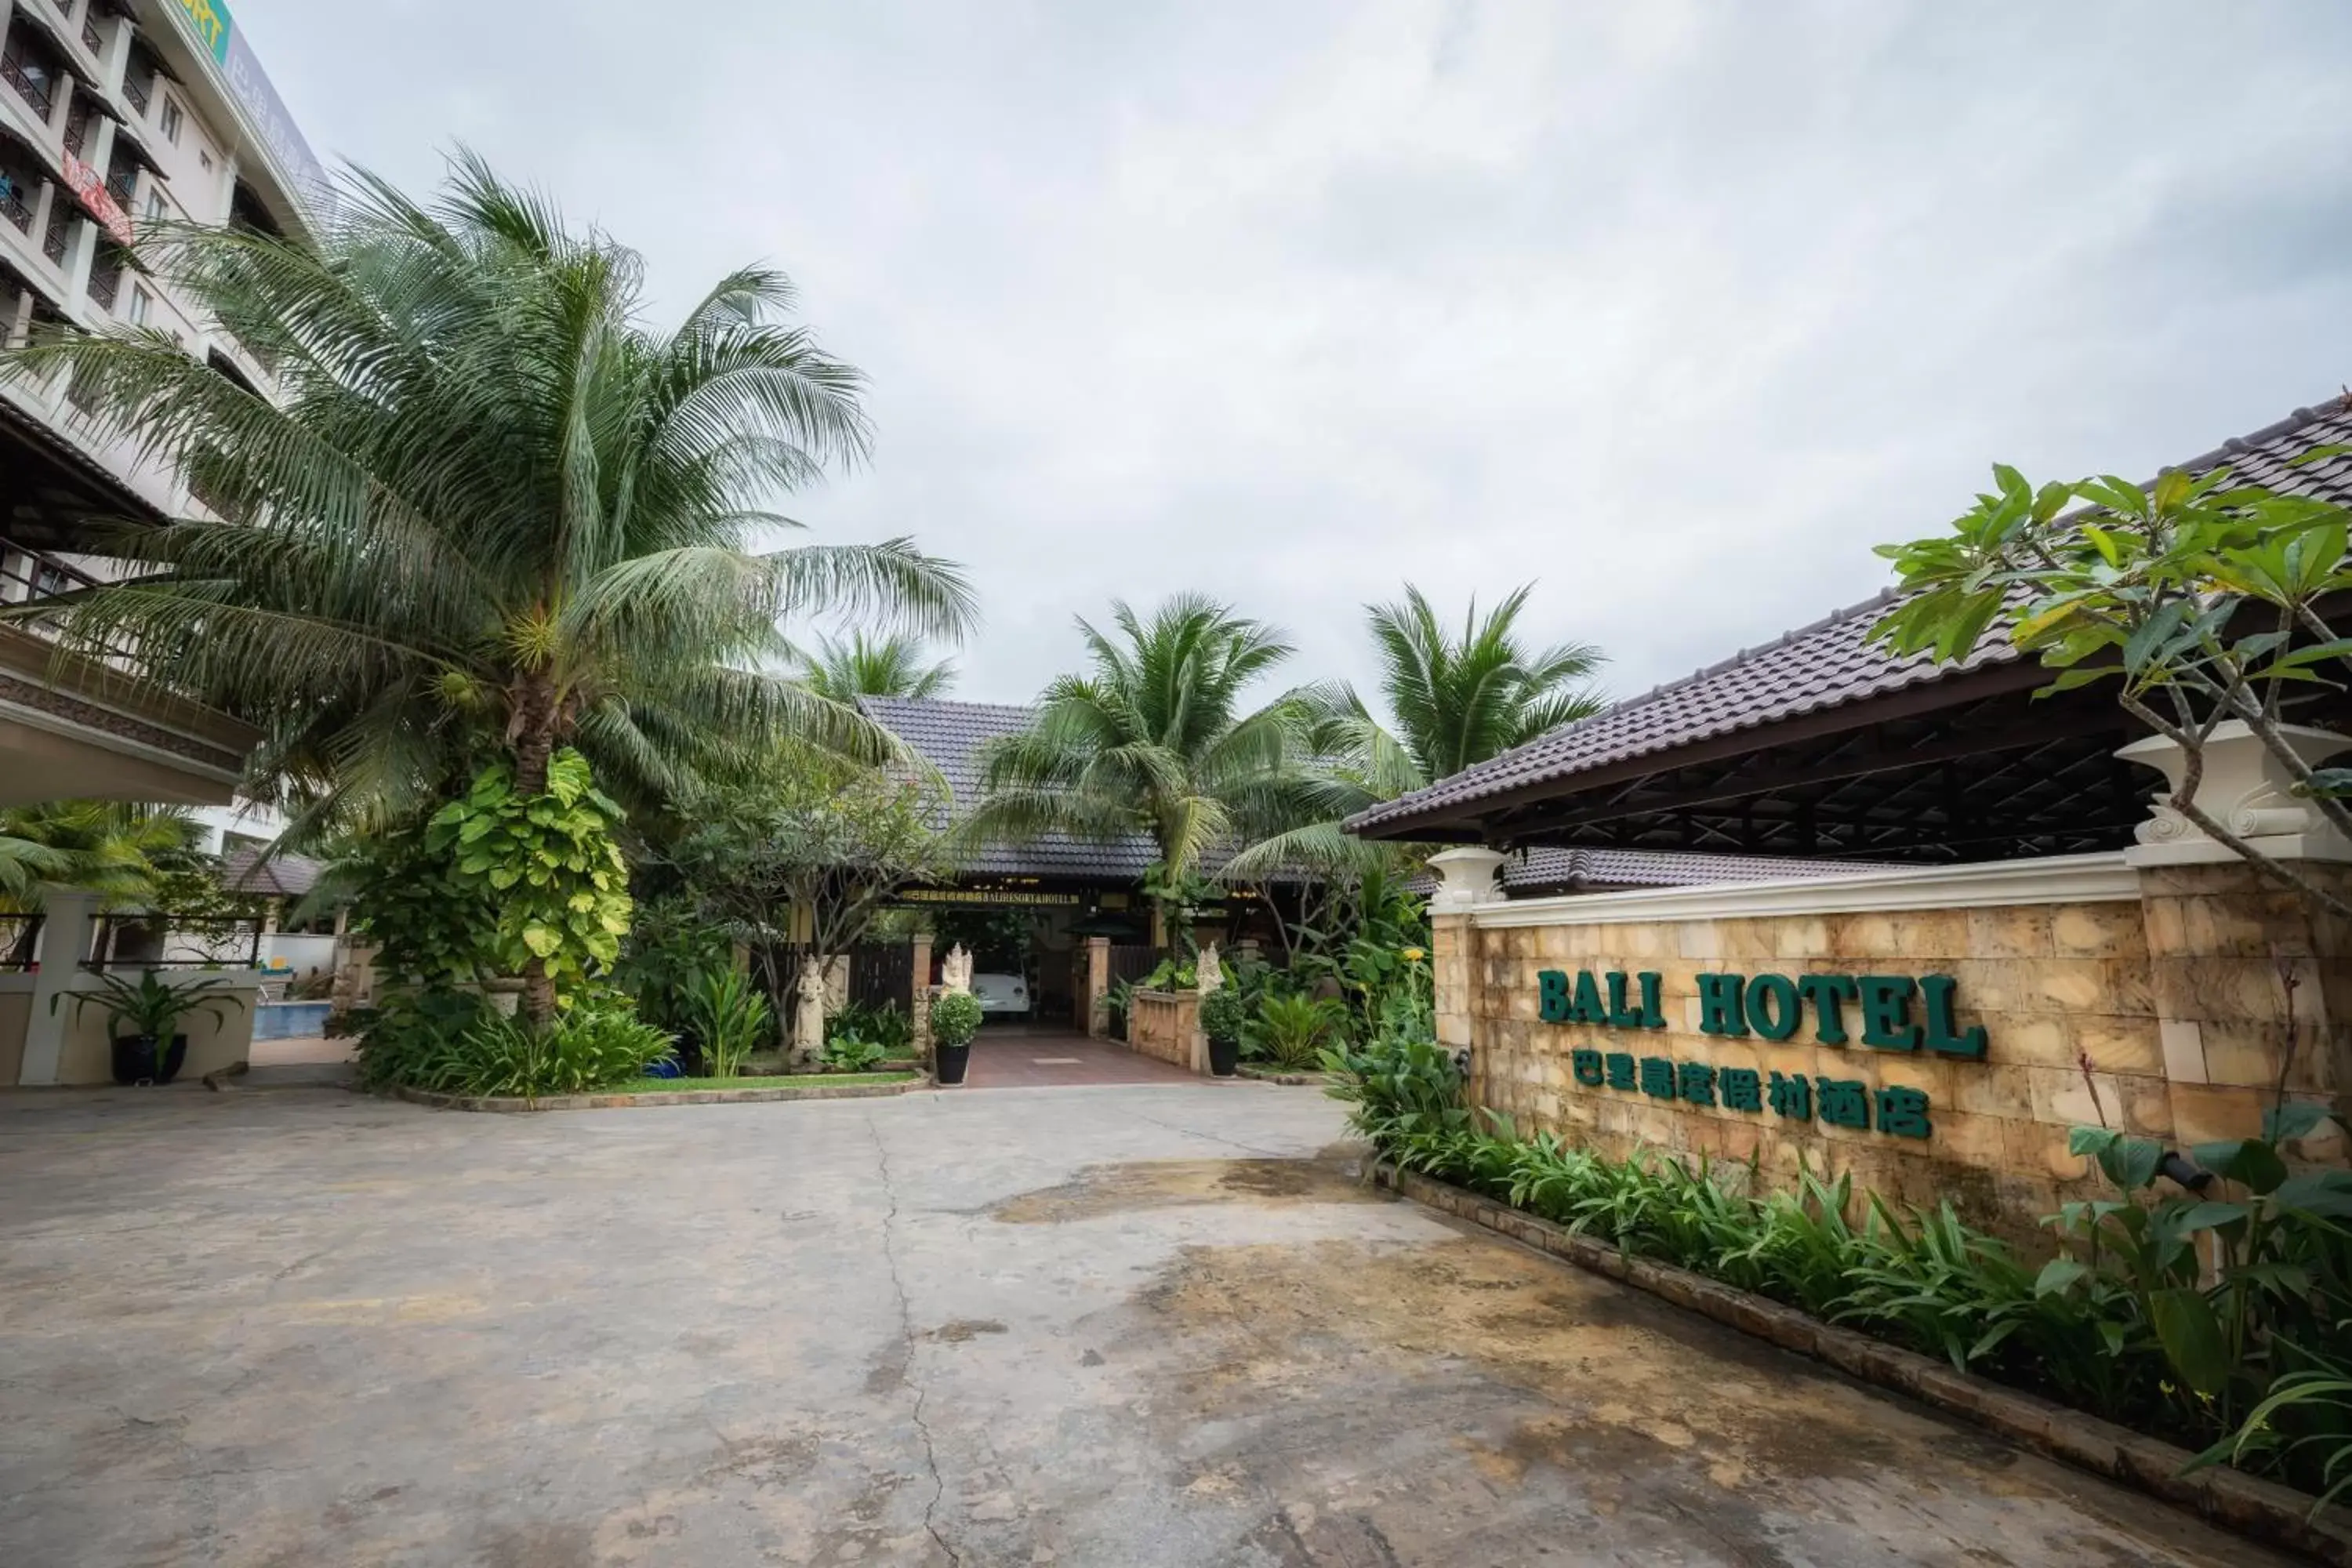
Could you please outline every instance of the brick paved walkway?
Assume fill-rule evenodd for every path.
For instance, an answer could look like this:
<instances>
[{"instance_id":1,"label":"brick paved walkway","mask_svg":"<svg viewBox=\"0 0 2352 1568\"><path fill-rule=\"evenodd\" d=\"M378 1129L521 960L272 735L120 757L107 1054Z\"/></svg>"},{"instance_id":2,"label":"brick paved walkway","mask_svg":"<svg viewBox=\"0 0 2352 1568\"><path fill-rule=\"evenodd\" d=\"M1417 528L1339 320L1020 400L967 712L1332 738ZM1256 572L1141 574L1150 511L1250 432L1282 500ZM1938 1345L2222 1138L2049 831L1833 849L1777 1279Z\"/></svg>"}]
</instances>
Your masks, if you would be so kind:
<instances>
[{"instance_id":1,"label":"brick paved walkway","mask_svg":"<svg viewBox=\"0 0 2352 1568\"><path fill-rule=\"evenodd\" d=\"M966 1082L971 1088L1065 1087L1076 1085L1205 1083L1213 1081L1132 1051L1121 1044L1101 1042L1059 1027L1011 1024L987 1026L975 1040Z\"/></svg>"}]
</instances>

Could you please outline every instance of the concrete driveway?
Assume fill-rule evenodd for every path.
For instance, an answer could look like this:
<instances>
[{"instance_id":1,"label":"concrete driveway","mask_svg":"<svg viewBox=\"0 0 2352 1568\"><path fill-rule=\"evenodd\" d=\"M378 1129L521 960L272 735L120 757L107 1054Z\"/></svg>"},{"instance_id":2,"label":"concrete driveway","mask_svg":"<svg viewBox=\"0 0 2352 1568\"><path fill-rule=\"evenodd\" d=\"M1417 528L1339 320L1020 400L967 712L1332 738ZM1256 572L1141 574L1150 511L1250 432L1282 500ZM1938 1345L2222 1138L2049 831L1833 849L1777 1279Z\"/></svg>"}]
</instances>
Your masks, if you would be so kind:
<instances>
[{"instance_id":1,"label":"concrete driveway","mask_svg":"<svg viewBox=\"0 0 2352 1568\"><path fill-rule=\"evenodd\" d=\"M632 1563L1280 1564L2214 1565L2280 1562L2175 1513L1632 1292L1373 1194L1348 1179L1337 1108L1309 1089L1193 1084L907 1096L897 1100L498 1117L430 1111L320 1089L0 1094L0 1563L483 1564L517 1568Z\"/></svg>"}]
</instances>

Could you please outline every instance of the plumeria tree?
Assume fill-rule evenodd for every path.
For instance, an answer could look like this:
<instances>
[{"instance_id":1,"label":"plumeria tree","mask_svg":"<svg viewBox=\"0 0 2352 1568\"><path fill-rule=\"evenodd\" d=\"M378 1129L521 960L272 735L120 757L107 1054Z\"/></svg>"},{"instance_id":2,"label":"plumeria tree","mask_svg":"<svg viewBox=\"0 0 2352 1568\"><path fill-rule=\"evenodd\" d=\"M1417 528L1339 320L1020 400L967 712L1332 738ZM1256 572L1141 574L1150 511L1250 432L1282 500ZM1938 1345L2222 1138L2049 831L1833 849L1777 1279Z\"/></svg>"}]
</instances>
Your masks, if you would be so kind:
<instances>
[{"instance_id":1,"label":"plumeria tree","mask_svg":"<svg viewBox=\"0 0 2352 1568\"><path fill-rule=\"evenodd\" d=\"M2200 830L2316 907L2352 920L2352 901L2289 862L2273 858L2198 803L2208 752L2223 724L2242 722L2316 812L2352 837L2352 768L2316 766L2291 731L2295 707L2315 695L2341 694L2352 668L2352 641L2339 633L2352 577L2346 508L2326 499L2239 483L2226 467L2197 475L2173 469L2146 488L2112 477L2033 486L2016 468L1997 467L1994 485L1943 534L1880 548L1895 564L1906 596L1874 626L1873 635L1895 651L1960 659L1989 637L2005 637L2056 671L2050 690L2105 683L2129 715L2181 748L2185 765L2166 804ZM2343 448L2321 447L2304 462L2340 456Z\"/></svg>"}]
</instances>

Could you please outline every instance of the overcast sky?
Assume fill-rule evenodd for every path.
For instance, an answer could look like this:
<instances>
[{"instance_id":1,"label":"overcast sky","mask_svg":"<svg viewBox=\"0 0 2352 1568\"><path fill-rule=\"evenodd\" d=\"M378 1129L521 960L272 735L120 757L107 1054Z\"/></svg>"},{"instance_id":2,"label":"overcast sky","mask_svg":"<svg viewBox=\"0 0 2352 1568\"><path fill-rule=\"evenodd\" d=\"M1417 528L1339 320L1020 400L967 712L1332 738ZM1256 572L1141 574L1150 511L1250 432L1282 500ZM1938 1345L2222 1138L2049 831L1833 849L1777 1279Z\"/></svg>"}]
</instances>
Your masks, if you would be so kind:
<instances>
[{"instance_id":1,"label":"overcast sky","mask_svg":"<svg viewBox=\"0 0 2352 1568\"><path fill-rule=\"evenodd\" d=\"M1996 458L2041 479L2113 470L2138 478L2336 392L2352 309L2352 5L2297 3L1839 4L1103 3L642 5L641 0L236 0L236 19L317 149L423 186L460 139L646 253L659 305L676 310L731 265L767 258L792 273L828 347L869 372L879 443L871 467L793 500L819 538L914 536L971 569L987 607L959 694L1019 701L1076 658L1071 616L1192 586L1290 629L1302 679L1370 673L1360 606L1414 580L1447 606L1537 577L1534 631L1601 644L1614 693L1633 694L1874 593L1885 581L1872 543L1928 531L1961 509Z\"/></svg>"}]
</instances>

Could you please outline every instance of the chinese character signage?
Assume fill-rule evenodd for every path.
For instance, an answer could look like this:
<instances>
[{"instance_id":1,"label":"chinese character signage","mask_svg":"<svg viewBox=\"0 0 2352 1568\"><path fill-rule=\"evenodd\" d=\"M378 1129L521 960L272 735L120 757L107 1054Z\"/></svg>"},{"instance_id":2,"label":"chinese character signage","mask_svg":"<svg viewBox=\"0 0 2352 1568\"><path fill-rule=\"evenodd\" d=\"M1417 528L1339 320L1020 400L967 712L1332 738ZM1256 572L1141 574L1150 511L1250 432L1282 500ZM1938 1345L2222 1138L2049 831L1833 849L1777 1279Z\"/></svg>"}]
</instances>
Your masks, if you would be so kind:
<instances>
[{"instance_id":1,"label":"chinese character signage","mask_svg":"<svg viewBox=\"0 0 2352 1568\"><path fill-rule=\"evenodd\" d=\"M1784 1042L1804 1034L1817 1043L1983 1060L1987 1041L1982 1026L1958 1027L1953 976L1807 975L1703 973L1696 976L1701 1034ZM1906 1086L1873 1089L1861 1080L1717 1066L1590 1047L1571 1051L1571 1071L1579 1085L1641 1093L1657 1100L1751 1112L1916 1140L1933 1134L1927 1093ZM1546 1022L1622 1029L1665 1030L1661 974L1545 971L1538 974L1538 1016Z\"/></svg>"},{"instance_id":2,"label":"chinese character signage","mask_svg":"<svg viewBox=\"0 0 2352 1568\"><path fill-rule=\"evenodd\" d=\"M176 0L177 8L197 43L220 68L231 92L264 143L296 187L299 198L322 212L331 200L331 187L326 174L241 32L236 29L229 8L220 0Z\"/></svg>"}]
</instances>

